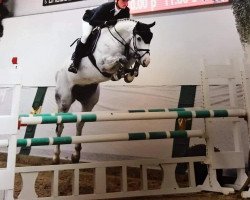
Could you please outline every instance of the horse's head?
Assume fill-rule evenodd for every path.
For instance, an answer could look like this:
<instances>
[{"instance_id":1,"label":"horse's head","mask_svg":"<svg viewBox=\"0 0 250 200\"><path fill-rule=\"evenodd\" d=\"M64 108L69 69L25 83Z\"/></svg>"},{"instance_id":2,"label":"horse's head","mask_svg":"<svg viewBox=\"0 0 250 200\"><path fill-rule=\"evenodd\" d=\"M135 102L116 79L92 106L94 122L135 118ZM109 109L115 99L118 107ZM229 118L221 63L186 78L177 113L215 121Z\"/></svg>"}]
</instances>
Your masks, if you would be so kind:
<instances>
[{"instance_id":1,"label":"horse's head","mask_svg":"<svg viewBox=\"0 0 250 200\"><path fill-rule=\"evenodd\" d=\"M130 45L133 52L132 53L134 57L143 67L147 67L149 65L150 61L150 51L149 47L153 34L150 29L152 27L155 25L155 22L154 22L150 24L146 24L139 22L137 22L136 25L133 30L133 38Z\"/></svg>"},{"instance_id":2,"label":"horse's head","mask_svg":"<svg viewBox=\"0 0 250 200\"><path fill-rule=\"evenodd\" d=\"M126 58L126 62L120 61L124 58L119 59L121 66L117 72L113 76L113 80L118 80L122 77L130 76L134 78L138 76L138 71L140 64L144 67L148 66L150 62L150 48L149 50L150 43L153 37L153 34L150 29L155 25L155 22L148 24L142 23L134 20L128 19L120 19L116 25L112 27L108 27L108 30L117 46L117 42L120 44L116 50L114 55L116 55L118 51ZM131 82L133 78L125 78L128 80L125 82ZM133 68L133 64L136 60L136 62Z\"/></svg>"}]
</instances>

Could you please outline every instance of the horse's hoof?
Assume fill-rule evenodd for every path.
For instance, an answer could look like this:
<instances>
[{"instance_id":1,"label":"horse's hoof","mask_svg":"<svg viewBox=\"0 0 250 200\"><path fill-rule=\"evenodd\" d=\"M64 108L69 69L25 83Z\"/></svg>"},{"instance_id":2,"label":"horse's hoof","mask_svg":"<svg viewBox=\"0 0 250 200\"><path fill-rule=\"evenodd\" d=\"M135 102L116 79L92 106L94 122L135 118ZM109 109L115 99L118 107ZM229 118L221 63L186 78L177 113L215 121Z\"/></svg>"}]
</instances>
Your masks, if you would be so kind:
<instances>
[{"instance_id":1,"label":"horse's hoof","mask_svg":"<svg viewBox=\"0 0 250 200\"><path fill-rule=\"evenodd\" d=\"M118 74L116 74L112 76L111 79L113 81L117 81L121 79L116 75Z\"/></svg>"},{"instance_id":2,"label":"horse's hoof","mask_svg":"<svg viewBox=\"0 0 250 200\"><path fill-rule=\"evenodd\" d=\"M134 76L131 76L129 72L128 74L125 75L124 80L126 83L130 83L134 80Z\"/></svg>"},{"instance_id":3,"label":"horse's hoof","mask_svg":"<svg viewBox=\"0 0 250 200\"><path fill-rule=\"evenodd\" d=\"M55 156L53 156L53 161L52 161L54 165L60 164L60 158Z\"/></svg>"},{"instance_id":4,"label":"horse's hoof","mask_svg":"<svg viewBox=\"0 0 250 200\"><path fill-rule=\"evenodd\" d=\"M72 164L73 163L79 163L80 157L80 156L72 154L71 157Z\"/></svg>"}]
</instances>

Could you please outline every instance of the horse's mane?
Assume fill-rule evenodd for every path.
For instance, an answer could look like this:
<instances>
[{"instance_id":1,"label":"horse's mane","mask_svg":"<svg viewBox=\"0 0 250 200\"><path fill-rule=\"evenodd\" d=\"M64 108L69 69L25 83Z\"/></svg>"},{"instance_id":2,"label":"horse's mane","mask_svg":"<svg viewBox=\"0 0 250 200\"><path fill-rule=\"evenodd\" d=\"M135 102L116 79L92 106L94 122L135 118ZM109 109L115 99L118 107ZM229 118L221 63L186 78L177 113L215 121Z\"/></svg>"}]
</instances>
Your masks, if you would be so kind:
<instances>
[{"instance_id":1,"label":"horse's mane","mask_svg":"<svg viewBox=\"0 0 250 200\"><path fill-rule=\"evenodd\" d=\"M124 21L131 21L136 23L139 22L133 19L127 18L122 18L124 19L120 19L116 20L119 22Z\"/></svg>"},{"instance_id":2,"label":"horse's mane","mask_svg":"<svg viewBox=\"0 0 250 200\"><path fill-rule=\"evenodd\" d=\"M132 31L133 27L134 28L138 21L128 18L122 18L124 19L119 19L117 20L117 24L118 25L114 26L117 31L124 31L124 27L126 31L129 31L127 30Z\"/></svg>"}]
</instances>

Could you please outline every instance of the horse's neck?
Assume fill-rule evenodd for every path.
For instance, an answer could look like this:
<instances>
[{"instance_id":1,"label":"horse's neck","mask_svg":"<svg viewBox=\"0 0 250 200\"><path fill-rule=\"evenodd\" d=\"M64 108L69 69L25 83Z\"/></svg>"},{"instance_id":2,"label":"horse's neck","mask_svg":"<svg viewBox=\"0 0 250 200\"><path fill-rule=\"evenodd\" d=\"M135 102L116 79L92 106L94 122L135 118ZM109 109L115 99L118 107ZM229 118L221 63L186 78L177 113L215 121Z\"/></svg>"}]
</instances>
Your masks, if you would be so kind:
<instances>
[{"instance_id":1,"label":"horse's neck","mask_svg":"<svg viewBox=\"0 0 250 200\"><path fill-rule=\"evenodd\" d=\"M118 21L118 23L113 27L108 30L106 28L102 30L102 33L99 41L97 45L97 49L100 51L95 51L94 53L95 59L96 57L97 62L101 62L103 58L107 56L111 56L119 54L124 54L124 45L125 43L129 43L132 37L133 31L133 29L136 25L134 21L128 21ZM121 42L117 42L118 39Z\"/></svg>"},{"instance_id":2,"label":"horse's neck","mask_svg":"<svg viewBox=\"0 0 250 200\"><path fill-rule=\"evenodd\" d=\"M126 21L118 21L118 22L114 28L120 33L127 34L130 33L131 35L136 24L134 21L130 21L128 20Z\"/></svg>"},{"instance_id":3,"label":"horse's neck","mask_svg":"<svg viewBox=\"0 0 250 200\"><path fill-rule=\"evenodd\" d=\"M132 21L126 20L128 21L118 21L118 22L115 27L114 27L110 30L116 35L117 35L117 31L121 37L127 42L131 39L134 27L135 27L135 23L136 22Z\"/></svg>"}]
</instances>

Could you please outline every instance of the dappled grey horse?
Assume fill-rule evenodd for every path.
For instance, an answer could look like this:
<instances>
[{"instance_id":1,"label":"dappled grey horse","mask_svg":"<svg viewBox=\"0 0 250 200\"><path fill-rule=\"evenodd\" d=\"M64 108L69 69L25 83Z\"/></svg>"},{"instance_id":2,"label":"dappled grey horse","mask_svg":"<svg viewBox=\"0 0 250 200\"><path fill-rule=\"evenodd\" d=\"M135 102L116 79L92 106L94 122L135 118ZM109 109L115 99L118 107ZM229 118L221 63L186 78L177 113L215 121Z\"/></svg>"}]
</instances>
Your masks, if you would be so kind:
<instances>
[{"instance_id":1,"label":"dappled grey horse","mask_svg":"<svg viewBox=\"0 0 250 200\"><path fill-rule=\"evenodd\" d=\"M138 63L144 67L148 66L150 62L150 52L149 47L153 35L150 29L156 23L146 24L129 19L118 20L116 26L104 28L100 30L100 36L92 55L92 59L89 57L84 57L82 60L77 74L71 73L67 69L70 64L70 58L65 64L64 68L58 71L56 75L56 85L55 96L58 107L58 112L68 112L69 109L72 103L76 100L80 102L82 107L81 111L86 112L91 111L99 99L99 83L110 80L117 80L124 78L126 82L131 82L138 72L138 64L136 71L133 67L134 62ZM81 148L81 144L76 144L75 147L76 152L71 157L72 162L79 162ZM55 153L53 159L54 163L59 163L60 159L60 146L58 145L55 150ZM78 136L82 134L82 129L84 125L84 122L80 122L76 124L76 135ZM57 124L56 132L58 137L60 137L64 127L62 123Z\"/></svg>"}]
</instances>

